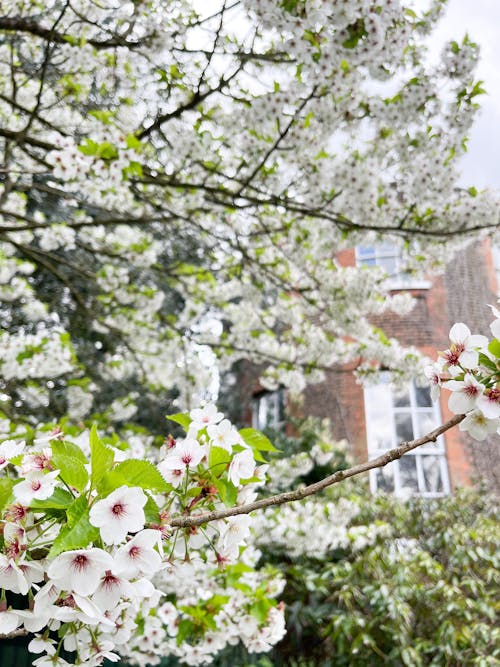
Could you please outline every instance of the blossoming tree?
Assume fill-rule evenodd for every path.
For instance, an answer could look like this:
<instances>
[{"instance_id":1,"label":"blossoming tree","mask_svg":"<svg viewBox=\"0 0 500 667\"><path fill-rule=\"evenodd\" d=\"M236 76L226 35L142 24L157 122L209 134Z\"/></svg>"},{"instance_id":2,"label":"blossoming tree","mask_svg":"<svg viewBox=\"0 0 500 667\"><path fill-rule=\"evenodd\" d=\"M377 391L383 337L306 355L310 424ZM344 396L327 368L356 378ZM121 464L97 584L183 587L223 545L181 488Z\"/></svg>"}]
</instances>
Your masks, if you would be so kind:
<instances>
[{"instance_id":1,"label":"blossoming tree","mask_svg":"<svg viewBox=\"0 0 500 667\"><path fill-rule=\"evenodd\" d=\"M282 636L282 611L271 599L281 586L271 572L253 570L257 555L245 549L252 509L298 499L398 456L460 422L496 430L498 416L498 350L459 326L440 365L428 372L436 386L448 380L458 416L425 438L406 444L376 461L336 474L313 487L256 500L254 489L264 481L263 452L273 452L269 441L252 430L237 431L214 407L194 408L214 387L214 361L221 373L238 359L249 358L265 367L263 382L301 388L332 364L352 362L362 378L384 367L398 376L415 372L422 362L415 350L407 350L370 324L370 315L410 309L411 298L389 294L384 274L339 265L335 255L345 248L389 238L400 247L406 270L421 273L439 269L451 250L473 234L487 233L498 225L498 204L493 194L456 186L456 170L482 89L472 74L479 49L467 38L446 45L439 63L428 63L424 40L444 4L438 0L420 14L396 0L297 1L239 0L88 3L84 0L3 2L0 20L0 294L4 330L0 335L0 364L5 405L1 449L4 543L0 575L3 589L32 600L17 606L4 594L0 631L40 633L31 645L39 665L64 664L59 649L76 650L76 661L90 666L119 653L143 663L171 651L195 665L238 636L256 650L265 650ZM169 441L156 459L137 437L99 436L72 426L97 410L119 425L168 395L190 412L174 416L187 437ZM37 422L67 415L70 419L44 443ZM195 591L181 580L184 571L198 584Z\"/></svg>"}]
</instances>

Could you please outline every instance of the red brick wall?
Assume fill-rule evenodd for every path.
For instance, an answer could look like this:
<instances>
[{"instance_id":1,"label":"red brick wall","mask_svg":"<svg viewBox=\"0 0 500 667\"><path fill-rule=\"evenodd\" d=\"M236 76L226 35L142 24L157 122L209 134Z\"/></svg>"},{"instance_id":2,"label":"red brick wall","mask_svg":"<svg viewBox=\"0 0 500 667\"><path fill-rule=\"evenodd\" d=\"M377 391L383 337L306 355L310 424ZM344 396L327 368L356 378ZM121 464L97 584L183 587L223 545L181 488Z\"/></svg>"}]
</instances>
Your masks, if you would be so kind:
<instances>
[{"instance_id":1,"label":"red brick wall","mask_svg":"<svg viewBox=\"0 0 500 667\"><path fill-rule=\"evenodd\" d=\"M414 309L407 315L387 314L373 321L389 335L397 338L404 344L413 345L432 359L436 359L438 350L446 349L449 343L448 332L455 321L465 321L474 333L488 333L490 314L486 304L495 302L496 278L488 241L465 248L450 265L443 276L433 280L431 289L412 290L416 302ZM346 438L351 445L355 460L367 460L365 409L363 389L356 383L350 368L333 368L325 374L324 382L309 386L304 393L300 411L304 415L330 419L333 436L337 439ZM498 435L481 444L473 441L456 427L445 434L445 440L451 488L468 485L477 478L485 479L491 489L499 489ZM247 423L251 421L250 397L260 389L257 367L247 364L240 386L243 421ZM355 261L354 249L340 252L337 260L343 265L353 265ZM443 422L452 416L447 407L448 392L443 391L440 403Z\"/></svg>"}]
</instances>

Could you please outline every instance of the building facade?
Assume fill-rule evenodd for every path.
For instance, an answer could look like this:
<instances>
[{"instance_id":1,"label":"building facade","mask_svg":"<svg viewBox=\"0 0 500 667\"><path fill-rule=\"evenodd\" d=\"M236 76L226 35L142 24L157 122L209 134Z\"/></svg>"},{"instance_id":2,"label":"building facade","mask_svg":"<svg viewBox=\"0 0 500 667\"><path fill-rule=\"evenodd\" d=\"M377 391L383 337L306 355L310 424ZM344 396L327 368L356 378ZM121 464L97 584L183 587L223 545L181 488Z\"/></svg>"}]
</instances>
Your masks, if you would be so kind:
<instances>
[{"instance_id":1,"label":"building facade","mask_svg":"<svg viewBox=\"0 0 500 667\"><path fill-rule=\"evenodd\" d=\"M411 281L399 272L397 251L388 244L345 251L337 259L344 265L365 264L382 266L390 276L390 288L396 291L409 290L416 301L413 310L405 316L384 315L383 321L377 322L386 334L415 347L431 358L449 346L448 332L455 322L465 322L474 333L489 334L491 312L487 304L496 303L498 291L498 259L489 242L485 241L468 246L450 264L444 274L430 281ZM452 416L447 406L449 392L443 391L438 403L432 403L429 389L411 382L396 392L384 375L378 385L363 389L356 381L350 369L335 367L326 372L324 381L307 387L300 405L300 415L328 418L335 439L346 439L352 448L352 456L357 462L373 458L401 442L421 436ZM481 442L475 441L455 427L439 438L438 442L421 447L382 469L371 471L370 484L373 491L382 490L403 496L413 494L431 497L445 495L457 487L470 485L482 481L492 490L500 491L500 470L498 452L498 434ZM239 415L235 415L241 422L259 427L284 428L287 400L285 389L271 392L262 391L258 383L258 369L244 363L238 371Z\"/></svg>"}]
</instances>

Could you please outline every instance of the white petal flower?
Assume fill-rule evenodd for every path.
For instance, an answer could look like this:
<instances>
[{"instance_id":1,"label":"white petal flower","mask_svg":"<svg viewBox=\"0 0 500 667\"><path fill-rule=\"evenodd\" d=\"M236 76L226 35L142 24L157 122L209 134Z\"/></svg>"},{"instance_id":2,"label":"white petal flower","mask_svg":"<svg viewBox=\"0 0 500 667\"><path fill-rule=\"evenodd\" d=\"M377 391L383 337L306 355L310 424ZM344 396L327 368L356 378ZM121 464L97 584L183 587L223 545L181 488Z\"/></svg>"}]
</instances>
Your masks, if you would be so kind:
<instances>
[{"instance_id":1,"label":"white petal flower","mask_svg":"<svg viewBox=\"0 0 500 667\"><path fill-rule=\"evenodd\" d=\"M145 516L143 508L147 501L147 497L140 487L132 487L122 486L114 491L105 498L95 503L90 509L89 520L92 525L99 528L101 536L105 544L118 544L123 542L128 532L135 533L144 528Z\"/></svg>"},{"instance_id":2,"label":"white petal flower","mask_svg":"<svg viewBox=\"0 0 500 667\"><path fill-rule=\"evenodd\" d=\"M151 576L160 569L162 561L161 557L154 547L161 545L161 532L156 530L147 529L142 531L135 536L126 544L120 547L115 554L114 563L112 570L115 574L120 574L130 579L143 574Z\"/></svg>"},{"instance_id":3,"label":"white petal flower","mask_svg":"<svg viewBox=\"0 0 500 667\"><path fill-rule=\"evenodd\" d=\"M232 450L232 446L236 444L242 444L242 440L237 430L228 419L225 419L218 424L210 425L207 428L207 432L209 436L212 446L217 446L225 449L230 453Z\"/></svg>"},{"instance_id":4,"label":"white petal flower","mask_svg":"<svg viewBox=\"0 0 500 667\"><path fill-rule=\"evenodd\" d=\"M463 381L451 380L444 383L443 386L452 392L448 402L448 406L451 411L456 414L463 414L475 409L478 400L484 390L484 386L478 382L472 374L466 373Z\"/></svg>"},{"instance_id":5,"label":"white petal flower","mask_svg":"<svg viewBox=\"0 0 500 667\"><path fill-rule=\"evenodd\" d=\"M452 367L460 365L464 368L471 369L475 368L478 363L478 349L486 348L488 344L488 340L485 336L479 335L472 335L469 328L464 323L455 323L451 329L449 336L452 344L449 349L444 354L444 358L447 364Z\"/></svg>"},{"instance_id":6,"label":"white petal flower","mask_svg":"<svg viewBox=\"0 0 500 667\"><path fill-rule=\"evenodd\" d=\"M495 419L500 417L500 387L486 389L481 397L477 400L477 406L488 419Z\"/></svg>"},{"instance_id":7,"label":"white petal flower","mask_svg":"<svg viewBox=\"0 0 500 667\"><path fill-rule=\"evenodd\" d=\"M217 550L223 555L231 559L237 558L239 551L239 546L243 544L245 539L250 533L251 518L247 515L239 515L229 518L223 525L217 545Z\"/></svg>"},{"instance_id":8,"label":"white petal flower","mask_svg":"<svg viewBox=\"0 0 500 667\"><path fill-rule=\"evenodd\" d=\"M57 482L56 478L59 474L59 470L46 473L40 471L36 471L28 473L25 479L17 484L13 488L13 494L18 501L25 505L29 505L34 500L43 500L48 498L53 494L55 486Z\"/></svg>"},{"instance_id":9,"label":"white petal flower","mask_svg":"<svg viewBox=\"0 0 500 667\"><path fill-rule=\"evenodd\" d=\"M251 450L247 449L236 454L231 461L228 472L228 478L235 486L239 486L241 479L250 479L253 475L255 468L255 462L253 454Z\"/></svg>"},{"instance_id":10,"label":"white petal flower","mask_svg":"<svg viewBox=\"0 0 500 667\"><path fill-rule=\"evenodd\" d=\"M21 624L21 620L17 614L12 611L0 611L0 634L5 635L9 634L15 630Z\"/></svg>"},{"instance_id":11,"label":"white petal flower","mask_svg":"<svg viewBox=\"0 0 500 667\"><path fill-rule=\"evenodd\" d=\"M494 322L490 324L490 329L494 337L498 340L500 340L500 318L499 318L494 321Z\"/></svg>"},{"instance_id":12,"label":"white petal flower","mask_svg":"<svg viewBox=\"0 0 500 667\"><path fill-rule=\"evenodd\" d=\"M172 469L164 465L165 460L156 465L158 469L162 475L166 482L170 483L174 488L178 488L184 478L185 468L181 469Z\"/></svg>"},{"instance_id":13,"label":"white petal flower","mask_svg":"<svg viewBox=\"0 0 500 667\"><path fill-rule=\"evenodd\" d=\"M24 440L18 443L14 440L6 440L0 444L0 470L7 466L10 460L15 457L22 453L25 446Z\"/></svg>"},{"instance_id":14,"label":"white petal flower","mask_svg":"<svg viewBox=\"0 0 500 667\"><path fill-rule=\"evenodd\" d=\"M190 416L192 421L189 427L190 432L192 429L193 436L196 437L199 431L211 424L216 424L223 419L223 413L219 412L214 404L207 404L206 406L200 409L195 409L190 412Z\"/></svg>"},{"instance_id":15,"label":"white petal flower","mask_svg":"<svg viewBox=\"0 0 500 667\"><path fill-rule=\"evenodd\" d=\"M468 414L465 418L459 425L459 430L468 432L474 439L482 441L489 435L495 433L500 426L500 419L489 419L479 410L474 410Z\"/></svg>"},{"instance_id":16,"label":"white petal flower","mask_svg":"<svg viewBox=\"0 0 500 667\"><path fill-rule=\"evenodd\" d=\"M112 572L108 571L102 579L95 593L93 594L92 599L101 610L106 611L115 608L121 598L125 597L130 598L132 595L130 584L126 579L120 577Z\"/></svg>"},{"instance_id":17,"label":"white petal flower","mask_svg":"<svg viewBox=\"0 0 500 667\"><path fill-rule=\"evenodd\" d=\"M90 548L65 552L56 557L50 564L47 570L47 575L61 590L72 591L83 596L88 596L96 591L105 572L113 568L113 559L110 554L99 548Z\"/></svg>"},{"instance_id":18,"label":"white petal flower","mask_svg":"<svg viewBox=\"0 0 500 667\"><path fill-rule=\"evenodd\" d=\"M186 439L177 443L175 447L171 450L166 458L160 464L163 469L178 470L184 470L194 468L199 464L205 455L205 450L195 439Z\"/></svg>"}]
</instances>

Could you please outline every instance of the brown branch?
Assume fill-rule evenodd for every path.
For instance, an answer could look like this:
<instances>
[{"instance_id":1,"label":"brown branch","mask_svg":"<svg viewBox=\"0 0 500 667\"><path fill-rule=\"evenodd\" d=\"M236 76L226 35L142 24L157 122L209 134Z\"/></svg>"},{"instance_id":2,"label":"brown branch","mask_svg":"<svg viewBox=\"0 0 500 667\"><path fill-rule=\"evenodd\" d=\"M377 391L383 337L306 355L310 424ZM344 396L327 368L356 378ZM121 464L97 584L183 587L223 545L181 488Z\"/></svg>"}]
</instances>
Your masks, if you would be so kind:
<instances>
[{"instance_id":1,"label":"brown branch","mask_svg":"<svg viewBox=\"0 0 500 667\"><path fill-rule=\"evenodd\" d=\"M256 510L288 503L316 494L326 488L347 479L376 468L382 467L395 460L400 459L403 455L416 448L427 443L436 441L438 437L464 419L466 415L457 415L429 433L420 438L406 442L402 442L399 446L388 451L373 460L357 465L345 470L340 470L317 482L294 490L274 495L248 504L209 512L192 516L179 516L172 519L170 523L171 527L185 527L198 526L206 523L236 515L247 514Z\"/></svg>"},{"instance_id":2,"label":"brown branch","mask_svg":"<svg viewBox=\"0 0 500 667\"><path fill-rule=\"evenodd\" d=\"M83 39L66 33L57 32L50 28L46 28L35 21L19 17L0 17L0 30L4 30L28 33L34 36L59 44L74 46L80 46ZM90 44L97 49L107 49L119 47L125 47L131 49L137 48L145 43L147 38L140 40L126 40L115 34L113 38L106 40L98 40L91 38L86 38L84 42Z\"/></svg>"}]
</instances>

